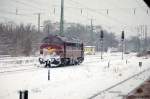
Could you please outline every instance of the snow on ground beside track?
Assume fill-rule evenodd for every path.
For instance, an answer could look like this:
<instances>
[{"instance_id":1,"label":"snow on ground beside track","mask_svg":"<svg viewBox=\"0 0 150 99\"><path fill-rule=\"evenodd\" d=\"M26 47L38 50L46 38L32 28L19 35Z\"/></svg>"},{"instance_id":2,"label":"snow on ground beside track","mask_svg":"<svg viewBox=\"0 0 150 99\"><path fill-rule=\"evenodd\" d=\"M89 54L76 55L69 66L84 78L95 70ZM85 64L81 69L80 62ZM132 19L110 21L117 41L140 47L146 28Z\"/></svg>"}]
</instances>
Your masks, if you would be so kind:
<instances>
[{"instance_id":1,"label":"snow on ground beside track","mask_svg":"<svg viewBox=\"0 0 150 99\"><path fill-rule=\"evenodd\" d=\"M38 57L36 56L34 57L6 57L0 58L0 68L3 67L1 68L5 67L3 68L7 67L11 67L14 66L12 67L17 66L30 65L36 65L37 64L38 66Z\"/></svg>"},{"instance_id":2,"label":"snow on ground beside track","mask_svg":"<svg viewBox=\"0 0 150 99\"><path fill-rule=\"evenodd\" d=\"M124 56L124 60L121 60L121 53L106 53L103 55L104 59L100 60L100 53L95 54L97 55L90 55L85 57L85 60L81 65L77 66L72 66L53 68L50 69L50 81L48 81L48 76L47 78L48 70L45 68L41 69L40 67L39 70L35 71L25 71L17 73L4 74L0 74L0 99L18 99L19 96L18 91L24 89L30 90L29 91L29 99L86 99L98 92L107 88L139 72L148 68L150 68L149 63L150 65L150 59L146 59L140 58L135 57L135 54L129 54ZM106 93L108 94L103 94L100 99L103 99L102 96L108 96L113 97L114 94L110 96L110 93ZM140 61L144 62L141 68L138 66ZM139 82L134 88L138 86L138 85L143 82L141 80L135 82ZM121 91L122 86L113 90ZM127 89L129 93L129 91L133 89L133 87L128 87ZM148 75L143 77L145 77L145 79L148 78ZM124 92L124 94L127 93L127 92ZM113 99L115 98L111 98L109 99ZM107 99L109 98L104 98Z\"/></svg>"}]
</instances>

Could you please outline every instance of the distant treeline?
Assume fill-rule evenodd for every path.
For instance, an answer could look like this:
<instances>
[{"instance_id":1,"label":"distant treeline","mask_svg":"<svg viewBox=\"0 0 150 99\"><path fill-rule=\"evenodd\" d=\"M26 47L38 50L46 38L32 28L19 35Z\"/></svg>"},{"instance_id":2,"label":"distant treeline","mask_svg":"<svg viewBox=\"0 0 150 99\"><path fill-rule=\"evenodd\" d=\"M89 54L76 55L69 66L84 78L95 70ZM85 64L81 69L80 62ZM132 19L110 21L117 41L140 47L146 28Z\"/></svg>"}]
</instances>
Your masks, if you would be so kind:
<instances>
[{"instance_id":1,"label":"distant treeline","mask_svg":"<svg viewBox=\"0 0 150 99\"><path fill-rule=\"evenodd\" d=\"M39 39L38 39L40 35L37 32L37 31L34 26L33 26L29 24L30 25L25 25L23 24L17 25L13 23L0 23L0 54L6 55L7 53L7 55L18 56L23 55L27 56L31 55L33 48L33 43L38 43L39 41Z\"/></svg>"}]
</instances>

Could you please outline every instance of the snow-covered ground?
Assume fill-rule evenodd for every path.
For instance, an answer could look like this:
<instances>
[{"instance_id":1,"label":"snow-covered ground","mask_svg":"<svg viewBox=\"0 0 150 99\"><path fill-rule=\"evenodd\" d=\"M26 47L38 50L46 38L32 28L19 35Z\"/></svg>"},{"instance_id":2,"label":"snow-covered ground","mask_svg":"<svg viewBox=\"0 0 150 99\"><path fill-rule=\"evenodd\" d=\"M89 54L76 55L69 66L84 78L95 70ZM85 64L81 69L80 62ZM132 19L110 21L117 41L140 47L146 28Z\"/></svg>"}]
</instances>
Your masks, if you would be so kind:
<instances>
[{"instance_id":1,"label":"snow-covered ground","mask_svg":"<svg viewBox=\"0 0 150 99\"><path fill-rule=\"evenodd\" d=\"M0 99L19 99L19 90L29 90L29 99L87 99L100 92L132 76L149 68L150 68L149 63L150 65L150 59L141 58L137 58L134 53L124 55L124 60L121 60L121 53L106 53L105 52L104 57L101 61L100 57L100 53L95 54L97 55L93 55L85 56L85 61L80 65L76 66L72 66L53 68L50 69L50 79L48 82L48 69L44 68L39 68L37 62L37 66L33 65L36 69L32 70L16 72L6 73L1 73L0 76ZM145 80L149 77L150 77L150 72L145 72L140 76L125 82L125 83L119 85L107 91L102 93L96 97L93 98L97 99L120 99L124 98L121 96L125 95L138 86ZM142 62L142 67L139 67L139 62Z\"/></svg>"}]
</instances>

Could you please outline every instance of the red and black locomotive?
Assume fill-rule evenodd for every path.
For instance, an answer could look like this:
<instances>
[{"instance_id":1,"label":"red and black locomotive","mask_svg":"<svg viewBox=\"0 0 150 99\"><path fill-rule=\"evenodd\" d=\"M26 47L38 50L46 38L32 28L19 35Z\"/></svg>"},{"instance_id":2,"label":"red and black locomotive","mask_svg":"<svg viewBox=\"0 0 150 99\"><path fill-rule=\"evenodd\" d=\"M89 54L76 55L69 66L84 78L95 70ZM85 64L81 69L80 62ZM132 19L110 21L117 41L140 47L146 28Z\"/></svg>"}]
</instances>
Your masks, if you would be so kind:
<instances>
[{"instance_id":1,"label":"red and black locomotive","mask_svg":"<svg viewBox=\"0 0 150 99\"><path fill-rule=\"evenodd\" d=\"M40 53L42 56L40 59L40 63L50 61L51 63L52 64L56 66L65 65L74 65L82 63L84 59L84 56L83 43L79 42L80 41L70 40L62 36L54 35L50 35L46 37L45 37L42 42L42 45L40 47Z\"/></svg>"}]
</instances>

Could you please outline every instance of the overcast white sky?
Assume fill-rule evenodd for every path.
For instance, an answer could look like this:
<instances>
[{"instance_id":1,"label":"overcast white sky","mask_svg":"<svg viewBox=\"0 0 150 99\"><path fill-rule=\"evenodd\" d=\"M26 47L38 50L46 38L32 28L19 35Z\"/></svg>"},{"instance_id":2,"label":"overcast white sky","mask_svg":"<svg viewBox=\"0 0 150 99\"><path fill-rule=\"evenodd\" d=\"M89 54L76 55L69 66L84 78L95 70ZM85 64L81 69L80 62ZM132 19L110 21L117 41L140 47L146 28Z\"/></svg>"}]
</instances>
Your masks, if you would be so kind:
<instances>
[{"instance_id":1,"label":"overcast white sky","mask_svg":"<svg viewBox=\"0 0 150 99\"><path fill-rule=\"evenodd\" d=\"M122 29L124 29L127 33L127 35L135 35L137 30L134 28L140 25L148 25L148 30L149 32L150 24L150 11L149 9L143 1L144 0L64 0L65 4L65 21L68 22L72 22L84 24L90 24L90 19L93 19L93 24L96 25L101 25L105 28L110 30L108 31L114 31L119 34ZM37 25L37 17L36 13L41 13L41 26L44 20L49 20L49 19L53 22L59 21L60 19L60 1L62 0L0 0L0 21L3 22L13 21L17 23L23 22L24 23L31 23L35 25ZM18 14L23 14L21 15L16 15L16 9L18 9ZM134 8L136 8L135 13L134 15ZM147 15L147 11L148 9L149 13ZM82 10L82 15L81 12L81 8ZM107 12L107 8L108 10L108 15ZM54 10L55 8L55 12L54 14Z\"/></svg>"}]
</instances>

